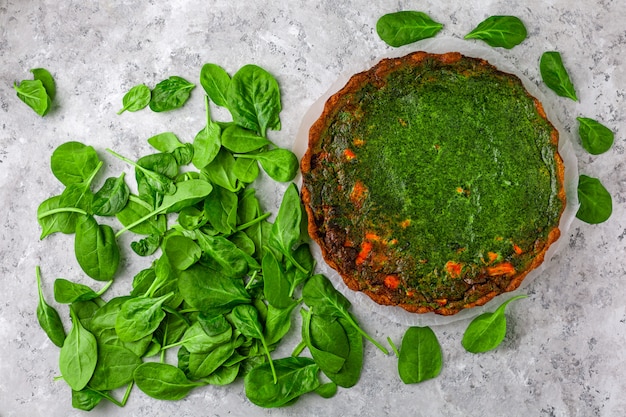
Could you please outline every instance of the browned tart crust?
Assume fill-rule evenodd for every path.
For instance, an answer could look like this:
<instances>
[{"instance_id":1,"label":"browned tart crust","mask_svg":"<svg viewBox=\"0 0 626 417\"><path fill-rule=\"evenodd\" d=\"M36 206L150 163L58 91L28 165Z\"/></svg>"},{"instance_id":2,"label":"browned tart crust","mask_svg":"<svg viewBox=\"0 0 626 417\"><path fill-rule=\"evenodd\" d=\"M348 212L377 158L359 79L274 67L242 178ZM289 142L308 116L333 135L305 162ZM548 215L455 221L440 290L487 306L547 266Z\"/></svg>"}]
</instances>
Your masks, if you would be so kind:
<instances>
[{"instance_id":1,"label":"browned tart crust","mask_svg":"<svg viewBox=\"0 0 626 417\"><path fill-rule=\"evenodd\" d=\"M549 247L560 235L558 224L565 205L564 168L558 149L558 132L548 120L540 102L529 94L516 76L498 70L486 61L455 53L435 54L417 52L403 57L383 60L367 71L354 75L343 88L327 101L322 114L310 129L308 149L301 162L303 178L302 198L308 214L310 235L320 246L325 262L338 271L350 289L364 292L379 304L400 306L410 312L449 315L485 303L498 294L516 289L528 273L542 263Z\"/></svg>"}]
</instances>

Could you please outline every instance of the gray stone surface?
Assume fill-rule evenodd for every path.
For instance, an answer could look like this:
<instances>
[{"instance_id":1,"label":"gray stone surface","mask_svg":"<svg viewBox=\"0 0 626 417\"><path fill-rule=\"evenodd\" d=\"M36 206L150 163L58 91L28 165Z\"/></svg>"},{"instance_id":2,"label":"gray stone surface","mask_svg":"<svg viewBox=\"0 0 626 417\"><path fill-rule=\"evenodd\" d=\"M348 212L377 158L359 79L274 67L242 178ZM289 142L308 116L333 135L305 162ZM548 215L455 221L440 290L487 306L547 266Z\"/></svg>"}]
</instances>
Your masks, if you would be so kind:
<instances>
[{"instance_id":1,"label":"gray stone surface","mask_svg":"<svg viewBox=\"0 0 626 417\"><path fill-rule=\"evenodd\" d=\"M289 408L268 411L256 407L246 400L241 382L229 387L197 389L182 402L156 402L135 389L124 410L109 404L99 406L91 415L150 416L323 416L461 416L626 416L626 287L625 283L626 209L625 137L626 57L625 2L618 0L584 1L561 0L426 2L346 0L300 1L114 1L0 0L0 204L3 212L0 236L0 417L83 415L71 407L70 390L58 377L58 349L48 341L36 322L35 266L41 265L46 297L52 301L52 282L58 276L87 283L73 256L73 242L70 236L54 235L40 242L36 213L38 203L63 189L48 170L51 151L65 141L78 140L94 146L105 161L105 171L113 175L129 168L103 152L108 147L135 158L150 151L146 138L169 129L188 142L203 125L203 99L199 86L183 110L160 114L145 111L117 116L123 94L136 83L151 85L173 74L197 81L202 64L213 61L232 73L244 64L257 63L275 74L282 88L282 131L270 133L275 143L291 147L305 112L339 76L392 51L376 36L375 23L381 14L402 9L421 9L445 25L440 35L459 39L488 15L509 14L521 17L528 27L529 39L513 49L497 51L546 93L555 119L573 141L580 172L600 178L613 196L614 212L609 222L591 226L576 220L563 238L567 244L548 269L526 286L527 299L510 305L508 334L503 344L492 352L473 356L459 345L468 319L433 326L444 351L444 366L440 377L417 385L403 385L397 376L394 356L384 356L371 345L366 345L364 370L359 384L327 400L311 395ZM58 92L53 111L42 119L16 98L12 82L30 78L29 68L47 67L56 78ZM538 57L546 50L560 50L579 93L579 103L557 97L540 82ZM616 131L615 144L605 155L587 155L576 139L576 116L595 117ZM398 343L406 327L359 304L355 314L380 341L389 336ZM124 237L124 270L110 293L128 292L132 275L149 261L132 256ZM268 210L276 210L284 186L264 183L263 203ZM292 333L282 354L288 354L299 338ZM418 44L402 48L399 53L420 49Z\"/></svg>"}]
</instances>

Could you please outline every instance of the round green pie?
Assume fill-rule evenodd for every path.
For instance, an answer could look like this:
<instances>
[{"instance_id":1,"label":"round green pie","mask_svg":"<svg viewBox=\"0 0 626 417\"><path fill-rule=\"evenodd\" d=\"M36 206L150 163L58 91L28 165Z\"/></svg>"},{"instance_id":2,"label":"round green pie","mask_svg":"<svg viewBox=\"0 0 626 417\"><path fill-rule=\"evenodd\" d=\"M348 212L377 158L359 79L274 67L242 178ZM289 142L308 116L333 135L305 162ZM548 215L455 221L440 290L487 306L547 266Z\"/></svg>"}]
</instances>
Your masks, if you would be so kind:
<instances>
[{"instance_id":1,"label":"round green pie","mask_svg":"<svg viewBox=\"0 0 626 417\"><path fill-rule=\"evenodd\" d=\"M516 289L528 273L542 263L547 249L560 235L558 224L565 205L563 181L563 163L558 152L558 132L547 119L540 102L529 94L518 77L498 70L488 62L456 53L436 54L417 52L400 58L385 59L367 71L354 75L343 88L326 102L323 113L310 129L308 149L301 163L303 177L302 196L309 218L309 233L318 244L327 263L337 270L351 289L364 292L379 304L398 305L409 311L419 313L434 312L448 316L466 308L484 304L498 294Z\"/></svg>"}]
</instances>

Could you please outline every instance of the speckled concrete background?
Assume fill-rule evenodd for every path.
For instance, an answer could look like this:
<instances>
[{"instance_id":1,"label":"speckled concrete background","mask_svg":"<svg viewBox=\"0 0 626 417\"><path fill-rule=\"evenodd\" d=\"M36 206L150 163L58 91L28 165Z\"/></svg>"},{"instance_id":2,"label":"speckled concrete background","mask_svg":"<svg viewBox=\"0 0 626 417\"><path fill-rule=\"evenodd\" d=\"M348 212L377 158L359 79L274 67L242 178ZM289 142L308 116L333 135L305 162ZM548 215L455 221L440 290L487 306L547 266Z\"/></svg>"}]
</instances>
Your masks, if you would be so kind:
<instances>
[{"instance_id":1,"label":"speckled concrete background","mask_svg":"<svg viewBox=\"0 0 626 417\"><path fill-rule=\"evenodd\" d=\"M375 35L375 22L381 14L402 9L421 9L445 25L441 35L460 38L488 15L511 14L522 18L529 30L528 40L509 51L498 51L544 91L555 111L554 117L576 141L577 115L597 118L616 131L615 146L605 155L589 156L574 142L580 172L601 178L614 198L614 214L607 223L591 226L576 220L565 237L568 244L550 268L527 287L528 298L510 306L508 336L497 350L477 356L464 352L460 342L467 320L434 327L444 351L444 369L438 378L418 385L404 386L397 376L394 357L386 357L368 344L361 382L353 389L343 389L330 401L309 395L290 408L267 411L246 401L241 383L225 388L200 388L183 401L172 403L152 400L136 390L124 410L107 403L90 413L94 416L292 416L461 416L626 416L626 261L626 174L624 170L626 71L625 2L616 0L588 1L555 0L434 2L335 0L270 2L262 1L58 1L0 0L0 201L3 217L0 233L0 417L84 415L71 407L68 387L56 381L58 349L49 342L36 323L35 265L42 266L45 295L51 300L53 278L83 279L72 254L72 239L59 234L40 241L35 209L42 200L62 190L48 169L51 150L67 140L79 140L98 148L109 172L116 174L127 168L102 152L107 146L135 158L149 151L146 138L169 129L188 142L204 124L203 98L198 88L183 110L158 115L147 111L117 116L123 94L138 82L151 85L174 74L196 81L202 64L213 61L232 73L246 63L259 64L277 76L283 92L282 131L270 135L281 146L291 146L305 111L341 74L391 51ZM47 67L57 79L58 97L51 114L41 119L15 97L12 82L30 78L29 68ZM579 103L556 97L539 80L538 59L544 50L560 50L579 93ZM354 312L379 340L389 336L398 342L406 327L360 308ZM147 265L126 250L124 262L129 274L120 277L112 292L127 293L133 272ZM263 204L270 210L276 210L283 185L264 184ZM401 49L407 52L420 48L417 44ZM296 334L287 343L297 344Z\"/></svg>"}]
</instances>

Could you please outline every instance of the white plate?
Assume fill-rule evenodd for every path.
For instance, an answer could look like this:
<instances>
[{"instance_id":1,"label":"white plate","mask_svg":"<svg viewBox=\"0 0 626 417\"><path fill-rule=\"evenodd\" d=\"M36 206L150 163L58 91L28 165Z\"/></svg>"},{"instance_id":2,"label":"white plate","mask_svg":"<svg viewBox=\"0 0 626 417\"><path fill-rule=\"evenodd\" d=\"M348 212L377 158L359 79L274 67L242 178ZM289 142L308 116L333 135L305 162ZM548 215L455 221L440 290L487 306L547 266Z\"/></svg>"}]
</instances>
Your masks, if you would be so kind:
<instances>
[{"instance_id":1,"label":"white plate","mask_svg":"<svg viewBox=\"0 0 626 417\"><path fill-rule=\"evenodd\" d=\"M399 307L379 305L363 293L350 290L344 283L340 275L326 264L321 255L321 250L317 244L312 243L312 252L318 264L318 272L325 274L340 292L345 295L359 312L365 311L383 316L396 323L411 326L430 326L447 324L459 320L472 318L486 311L493 311L500 302L513 296L525 293L525 289L532 280L546 272L552 265L556 254L566 246L568 231L578 208L577 188L578 178L578 165L569 133L559 124L556 117L550 117L553 113L552 102L546 98L539 88L494 49L460 39L444 37L422 41L416 44L415 51L419 50L434 53L459 52L464 55L484 59L502 71L514 74L520 78L528 92L541 102L549 119L559 132L559 153L563 159L565 170L565 184L567 203L559 224L561 236L549 249L542 264L528 274L517 290L499 295L485 305L463 310L452 316L443 316L433 313L420 314L410 313ZM402 56L408 53L405 48L392 54L382 56L371 62L364 62L362 66L353 73L342 74L326 93L315 102L305 115L301 123L293 148L294 153L301 159L307 149L309 130L311 126L319 117L328 98L341 89L355 73L369 69L382 59ZM301 177L297 181L301 183Z\"/></svg>"}]
</instances>

